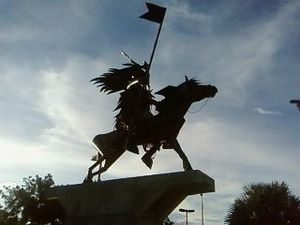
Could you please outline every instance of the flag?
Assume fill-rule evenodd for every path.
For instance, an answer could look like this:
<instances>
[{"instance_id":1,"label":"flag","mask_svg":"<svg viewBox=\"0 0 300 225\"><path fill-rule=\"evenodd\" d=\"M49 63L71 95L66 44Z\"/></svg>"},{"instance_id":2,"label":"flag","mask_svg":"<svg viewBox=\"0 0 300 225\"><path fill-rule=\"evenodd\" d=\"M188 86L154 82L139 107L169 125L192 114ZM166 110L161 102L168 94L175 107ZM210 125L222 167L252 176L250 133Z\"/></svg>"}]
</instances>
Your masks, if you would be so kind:
<instances>
[{"instance_id":1,"label":"flag","mask_svg":"<svg viewBox=\"0 0 300 225\"><path fill-rule=\"evenodd\" d=\"M167 8L156 5L155 4L146 2L146 7L148 8L148 12L147 12L139 17L147 20L161 24L163 21L165 15L166 9Z\"/></svg>"}]
</instances>

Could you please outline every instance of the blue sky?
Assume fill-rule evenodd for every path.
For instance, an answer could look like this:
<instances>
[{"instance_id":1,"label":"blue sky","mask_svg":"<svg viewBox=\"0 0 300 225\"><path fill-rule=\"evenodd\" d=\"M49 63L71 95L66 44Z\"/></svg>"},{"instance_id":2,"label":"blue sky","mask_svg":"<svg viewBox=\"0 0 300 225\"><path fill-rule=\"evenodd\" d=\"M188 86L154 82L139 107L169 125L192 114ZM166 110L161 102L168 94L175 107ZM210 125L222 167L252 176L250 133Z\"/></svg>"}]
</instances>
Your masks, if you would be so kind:
<instances>
[{"instance_id":1,"label":"blue sky","mask_svg":"<svg viewBox=\"0 0 300 225\"><path fill-rule=\"evenodd\" d=\"M216 180L216 192L205 195L206 224L222 224L229 206L240 192L243 185L253 182L286 181L295 195L300 195L299 154L300 114L294 105L289 104L289 99L300 98L300 41L300 2L291 0L255 1L226 0L222 1L194 0L180 1L154 1L168 8L151 72L151 86L155 91L169 84L177 85L183 81L186 74L218 87L219 93L198 113L189 113L178 139L195 169L199 169ZM90 158L94 151L90 141L97 134L111 131L113 127L113 111L118 96L107 96L99 93L88 81L106 71L110 67L119 67L127 60L120 55L122 49L138 62L148 61L157 31L157 24L137 18L146 11L144 1L104 1L12 1L0 0L0 117L0 183L21 183L23 177L38 174L42 176L51 173L57 184L70 184L82 182L90 163ZM104 175L104 179L179 171L182 163L172 150L164 150L158 153L151 171L142 164L139 157L128 152ZM197 212L191 215L191 224L199 223L200 201L199 196L191 196L180 207L194 208ZM179 224L184 224L184 217L175 210L170 218ZM197 111L203 103L192 105L191 111Z\"/></svg>"}]
</instances>

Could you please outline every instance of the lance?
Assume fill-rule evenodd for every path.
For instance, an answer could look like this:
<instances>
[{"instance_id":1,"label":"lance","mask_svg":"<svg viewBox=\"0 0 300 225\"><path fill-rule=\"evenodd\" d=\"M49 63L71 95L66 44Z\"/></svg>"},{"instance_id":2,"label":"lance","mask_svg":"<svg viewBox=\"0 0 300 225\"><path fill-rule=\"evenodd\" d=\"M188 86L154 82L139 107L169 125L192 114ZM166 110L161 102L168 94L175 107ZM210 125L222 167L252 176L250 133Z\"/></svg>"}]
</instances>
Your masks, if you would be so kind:
<instances>
[{"instance_id":1,"label":"lance","mask_svg":"<svg viewBox=\"0 0 300 225\"><path fill-rule=\"evenodd\" d=\"M167 8L156 5L155 4L146 2L146 6L148 10L149 11L139 17L159 24L158 32L157 34L153 48L149 62L148 71L148 77L149 75L149 74L153 59L157 45L163 22L166 11L166 9ZM149 87L149 76L147 82Z\"/></svg>"},{"instance_id":2,"label":"lance","mask_svg":"<svg viewBox=\"0 0 300 225\"><path fill-rule=\"evenodd\" d=\"M150 73L150 69L153 59L161 29L165 14L166 10L166 8L156 5L155 4L146 2L146 7L148 8L148 12L147 12L139 17L140 18L148 20L160 24L156 38L153 48L152 52L148 66L148 68L146 68L147 75L146 82L149 90L150 88L150 78L149 80ZM126 148L127 145L132 132L133 124L135 119L136 109L135 109L131 120L129 126L129 132L127 135L124 146ZM136 63L123 51L121 53L133 63ZM140 91L138 98L139 100L141 96L141 92Z\"/></svg>"}]
</instances>

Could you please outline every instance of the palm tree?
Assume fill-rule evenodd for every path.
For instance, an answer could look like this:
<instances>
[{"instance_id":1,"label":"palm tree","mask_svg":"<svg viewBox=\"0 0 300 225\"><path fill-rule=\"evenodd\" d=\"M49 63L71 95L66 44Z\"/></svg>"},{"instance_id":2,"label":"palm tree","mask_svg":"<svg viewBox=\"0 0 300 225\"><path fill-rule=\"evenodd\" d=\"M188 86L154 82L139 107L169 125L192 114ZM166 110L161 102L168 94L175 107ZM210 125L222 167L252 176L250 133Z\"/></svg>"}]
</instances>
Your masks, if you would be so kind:
<instances>
[{"instance_id":1,"label":"palm tree","mask_svg":"<svg viewBox=\"0 0 300 225\"><path fill-rule=\"evenodd\" d=\"M166 217L163 221L162 225L172 225L175 223L173 222L168 218L170 217Z\"/></svg>"},{"instance_id":2,"label":"palm tree","mask_svg":"<svg viewBox=\"0 0 300 225\"><path fill-rule=\"evenodd\" d=\"M288 187L288 185L284 182L279 183L278 181L270 183L260 183L247 185L243 187L243 192L234 202L230 207L228 214L225 219L225 223L232 225L300 225L300 199L291 193Z\"/></svg>"}]
</instances>

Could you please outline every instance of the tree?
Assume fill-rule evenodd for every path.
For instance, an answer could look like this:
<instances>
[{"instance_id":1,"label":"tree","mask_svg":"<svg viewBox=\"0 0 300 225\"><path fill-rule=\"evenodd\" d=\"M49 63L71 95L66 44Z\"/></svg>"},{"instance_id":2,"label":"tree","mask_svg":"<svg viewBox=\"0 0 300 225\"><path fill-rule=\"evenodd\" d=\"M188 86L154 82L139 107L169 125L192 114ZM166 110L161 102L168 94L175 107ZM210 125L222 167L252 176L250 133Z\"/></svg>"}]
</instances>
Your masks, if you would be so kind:
<instances>
[{"instance_id":1,"label":"tree","mask_svg":"<svg viewBox=\"0 0 300 225\"><path fill-rule=\"evenodd\" d=\"M300 225L300 202L299 198L292 194L289 189L287 184L284 182L280 183L276 181L271 183L260 183L247 185L243 187L243 192L234 202L230 207L228 214L225 219L225 223L232 225Z\"/></svg>"},{"instance_id":2,"label":"tree","mask_svg":"<svg viewBox=\"0 0 300 225\"><path fill-rule=\"evenodd\" d=\"M33 178L32 176L23 179L24 185L12 187L8 186L4 187L4 190L0 190L1 197L4 199L5 206L2 210L0 207L0 224L7 225L23 225L27 224L38 225L58 225L63 224L64 216L64 212L62 207L60 203L55 199L51 200L47 199L47 193L50 188L54 186L54 182L51 175L49 174L43 178L42 178L37 175Z\"/></svg>"},{"instance_id":3,"label":"tree","mask_svg":"<svg viewBox=\"0 0 300 225\"><path fill-rule=\"evenodd\" d=\"M2 209L0 209L0 224L3 225L20 225L19 220L18 222L18 218L11 216L10 216L8 212Z\"/></svg>"}]
</instances>

